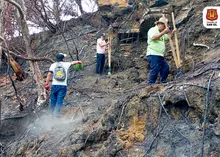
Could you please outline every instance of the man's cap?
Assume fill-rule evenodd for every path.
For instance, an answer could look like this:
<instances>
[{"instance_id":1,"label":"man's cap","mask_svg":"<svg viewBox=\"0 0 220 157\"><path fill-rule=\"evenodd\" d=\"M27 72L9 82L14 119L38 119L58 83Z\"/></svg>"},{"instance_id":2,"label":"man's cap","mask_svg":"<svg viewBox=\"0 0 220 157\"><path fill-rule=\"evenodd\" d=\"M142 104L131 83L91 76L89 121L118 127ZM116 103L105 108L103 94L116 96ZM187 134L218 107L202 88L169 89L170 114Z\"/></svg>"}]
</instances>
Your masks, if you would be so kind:
<instances>
[{"instance_id":1,"label":"man's cap","mask_svg":"<svg viewBox=\"0 0 220 157\"><path fill-rule=\"evenodd\" d=\"M168 19L164 17L161 17L157 22L156 20L155 24L162 23L166 25L168 23Z\"/></svg>"},{"instance_id":2,"label":"man's cap","mask_svg":"<svg viewBox=\"0 0 220 157\"><path fill-rule=\"evenodd\" d=\"M101 36L105 36L105 33L102 33Z\"/></svg>"},{"instance_id":3,"label":"man's cap","mask_svg":"<svg viewBox=\"0 0 220 157\"><path fill-rule=\"evenodd\" d=\"M58 53L56 56L57 61L62 61L67 55L63 53Z\"/></svg>"}]
</instances>

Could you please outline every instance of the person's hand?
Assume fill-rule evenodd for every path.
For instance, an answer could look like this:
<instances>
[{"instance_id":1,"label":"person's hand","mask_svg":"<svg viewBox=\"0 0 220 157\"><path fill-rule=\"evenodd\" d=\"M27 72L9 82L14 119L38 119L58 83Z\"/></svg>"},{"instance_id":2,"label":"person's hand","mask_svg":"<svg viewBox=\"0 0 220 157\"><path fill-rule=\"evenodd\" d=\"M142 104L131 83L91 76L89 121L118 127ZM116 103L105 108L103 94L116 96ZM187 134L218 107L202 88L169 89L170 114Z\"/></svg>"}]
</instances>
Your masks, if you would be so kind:
<instances>
[{"instance_id":1,"label":"person's hand","mask_svg":"<svg viewBox=\"0 0 220 157\"><path fill-rule=\"evenodd\" d=\"M165 35L166 34L170 32L169 26L168 28L167 26L164 30Z\"/></svg>"},{"instance_id":2,"label":"person's hand","mask_svg":"<svg viewBox=\"0 0 220 157\"><path fill-rule=\"evenodd\" d=\"M172 34L176 32L177 32L177 28L175 28L174 30L173 28Z\"/></svg>"},{"instance_id":3,"label":"person's hand","mask_svg":"<svg viewBox=\"0 0 220 157\"><path fill-rule=\"evenodd\" d=\"M44 86L46 90L49 90L50 88L51 87L47 84L44 85Z\"/></svg>"},{"instance_id":4,"label":"person's hand","mask_svg":"<svg viewBox=\"0 0 220 157\"><path fill-rule=\"evenodd\" d=\"M82 64L82 61L77 61L77 64Z\"/></svg>"}]
</instances>

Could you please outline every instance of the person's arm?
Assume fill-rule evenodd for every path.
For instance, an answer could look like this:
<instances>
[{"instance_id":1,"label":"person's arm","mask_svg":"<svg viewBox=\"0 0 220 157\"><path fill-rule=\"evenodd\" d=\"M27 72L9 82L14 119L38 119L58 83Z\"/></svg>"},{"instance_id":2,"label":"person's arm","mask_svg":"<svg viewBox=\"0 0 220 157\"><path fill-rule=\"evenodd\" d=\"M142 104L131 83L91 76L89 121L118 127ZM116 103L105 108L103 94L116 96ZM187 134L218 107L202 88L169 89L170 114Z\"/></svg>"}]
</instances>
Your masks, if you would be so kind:
<instances>
[{"instance_id":1,"label":"person's arm","mask_svg":"<svg viewBox=\"0 0 220 157\"><path fill-rule=\"evenodd\" d=\"M82 61L75 61L71 62L71 65L78 64L82 64Z\"/></svg>"},{"instance_id":2,"label":"person's arm","mask_svg":"<svg viewBox=\"0 0 220 157\"><path fill-rule=\"evenodd\" d=\"M46 80L45 84L48 85L50 80L51 80L52 76L52 72L48 72L46 79Z\"/></svg>"},{"instance_id":3,"label":"person's arm","mask_svg":"<svg viewBox=\"0 0 220 157\"><path fill-rule=\"evenodd\" d=\"M106 41L104 45L104 42L98 41L98 45L101 47L104 47L108 45L109 43L108 41L106 44Z\"/></svg>"},{"instance_id":4,"label":"person's arm","mask_svg":"<svg viewBox=\"0 0 220 157\"><path fill-rule=\"evenodd\" d=\"M154 35L153 35L151 39L154 40L158 40L159 39L165 34L169 33L170 31L169 27L166 27L163 31L158 34Z\"/></svg>"},{"instance_id":5,"label":"person's arm","mask_svg":"<svg viewBox=\"0 0 220 157\"><path fill-rule=\"evenodd\" d=\"M169 40L169 39L168 35L169 36L172 38L175 32L177 32L177 29L174 29L171 33L167 34L164 35L165 40Z\"/></svg>"}]
</instances>

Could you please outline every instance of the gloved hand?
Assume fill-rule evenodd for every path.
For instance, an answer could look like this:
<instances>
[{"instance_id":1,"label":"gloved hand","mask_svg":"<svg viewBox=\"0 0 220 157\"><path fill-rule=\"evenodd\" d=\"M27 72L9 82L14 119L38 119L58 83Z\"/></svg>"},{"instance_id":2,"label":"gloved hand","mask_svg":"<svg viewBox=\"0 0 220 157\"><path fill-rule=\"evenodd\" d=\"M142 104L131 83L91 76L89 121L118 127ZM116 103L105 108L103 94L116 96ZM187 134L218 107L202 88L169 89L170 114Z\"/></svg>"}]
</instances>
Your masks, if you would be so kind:
<instances>
[{"instance_id":1,"label":"gloved hand","mask_svg":"<svg viewBox=\"0 0 220 157\"><path fill-rule=\"evenodd\" d=\"M44 85L44 86L46 90L49 90L50 88L51 87L47 84Z\"/></svg>"}]
</instances>

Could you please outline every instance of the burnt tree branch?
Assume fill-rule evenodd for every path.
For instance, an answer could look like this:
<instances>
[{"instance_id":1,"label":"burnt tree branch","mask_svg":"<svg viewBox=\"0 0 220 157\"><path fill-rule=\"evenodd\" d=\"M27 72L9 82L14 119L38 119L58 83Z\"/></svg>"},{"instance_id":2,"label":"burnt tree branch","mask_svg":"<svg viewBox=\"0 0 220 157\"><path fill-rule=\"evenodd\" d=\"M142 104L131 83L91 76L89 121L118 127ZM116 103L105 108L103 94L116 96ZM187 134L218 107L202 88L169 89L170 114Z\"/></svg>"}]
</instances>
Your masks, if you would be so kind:
<instances>
[{"instance_id":1,"label":"burnt tree branch","mask_svg":"<svg viewBox=\"0 0 220 157\"><path fill-rule=\"evenodd\" d=\"M35 5L34 6L36 10L37 10L41 17L41 18L44 22L44 23L49 30L53 33L56 33L56 27L49 19L47 15L47 12L45 8L44 2L41 0L40 1L42 9L44 13L44 15L42 12L40 8L39 9L40 5L39 7L36 0L34 2Z\"/></svg>"},{"instance_id":2,"label":"burnt tree branch","mask_svg":"<svg viewBox=\"0 0 220 157\"><path fill-rule=\"evenodd\" d=\"M36 57L38 58L33 57L29 57L18 54L14 53L16 52L9 51L9 54L12 54L17 57L21 59L27 60L30 61L48 61L52 63L55 62L53 59L44 57ZM3 48L4 51L7 51L5 50L7 49Z\"/></svg>"},{"instance_id":3,"label":"burnt tree branch","mask_svg":"<svg viewBox=\"0 0 220 157\"><path fill-rule=\"evenodd\" d=\"M189 139L182 134L176 127L175 125L172 125L172 129L175 131L185 139L186 139L190 146L190 151L189 149L190 153L190 157L191 155L191 149L192 145ZM168 120L171 120L171 118L167 111L166 110L163 103L159 93L157 93L159 99L159 103L164 111L166 115L168 118Z\"/></svg>"},{"instance_id":4,"label":"burnt tree branch","mask_svg":"<svg viewBox=\"0 0 220 157\"><path fill-rule=\"evenodd\" d=\"M213 72L209 79L209 81L207 87L206 95L205 108L205 112L203 124L203 134L202 141L201 152L200 157L203 157L204 155L204 142L205 138L206 124L208 114L209 106L210 89L212 77L214 76L215 72Z\"/></svg>"},{"instance_id":5,"label":"burnt tree branch","mask_svg":"<svg viewBox=\"0 0 220 157\"><path fill-rule=\"evenodd\" d=\"M7 72L9 76L10 80L15 92L15 95L20 105L19 107L20 111L22 111L24 106L23 105L20 97L18 96L17 89L13 80L9 72L10 64L10 55L7 43L5 42L7 41L3 40L5 39L0 36L0 40L2 40L5 45L7 52L7 58L8 62L6 63L8 63Z\"/></svg>"},{"instance_id":6,"label":"burnt tree branch","mask_svg":"<svg viewBox=\"0 0 220 157\"><path fill-rule=\"evenodd\" d=\"M18 3L13 0L4 0L7 1L9 3L10 3L15 6L18 10L22 20L23 18L24 20L25 16L21 7Z\"/></svg>"}]
</instances>

